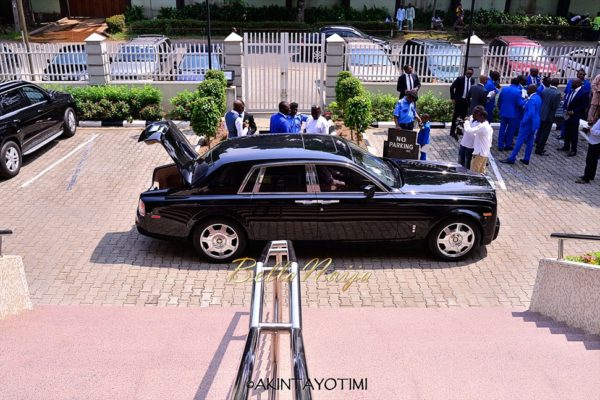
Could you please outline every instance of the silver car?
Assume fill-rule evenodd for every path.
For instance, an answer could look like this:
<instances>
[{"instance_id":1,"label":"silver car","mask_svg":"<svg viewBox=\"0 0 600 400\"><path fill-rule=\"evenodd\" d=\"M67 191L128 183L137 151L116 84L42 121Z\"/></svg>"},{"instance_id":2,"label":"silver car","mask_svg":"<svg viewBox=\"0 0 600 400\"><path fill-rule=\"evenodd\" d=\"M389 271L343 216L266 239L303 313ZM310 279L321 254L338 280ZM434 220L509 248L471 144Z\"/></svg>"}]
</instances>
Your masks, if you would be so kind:
<instances>
[{"instance_id":1,"label":"silver car","mask_svg":"<svg viewBox=\"0 0 600 400\"><path fill-rule=\"evenodd\" d=\"M120 45L114 57L110 58L110 77L114 80L167 80L171 78L175 62L172 50L171 41L167 37L158 35L142 35L124 44Z\"/></svg>"}]
</instances>

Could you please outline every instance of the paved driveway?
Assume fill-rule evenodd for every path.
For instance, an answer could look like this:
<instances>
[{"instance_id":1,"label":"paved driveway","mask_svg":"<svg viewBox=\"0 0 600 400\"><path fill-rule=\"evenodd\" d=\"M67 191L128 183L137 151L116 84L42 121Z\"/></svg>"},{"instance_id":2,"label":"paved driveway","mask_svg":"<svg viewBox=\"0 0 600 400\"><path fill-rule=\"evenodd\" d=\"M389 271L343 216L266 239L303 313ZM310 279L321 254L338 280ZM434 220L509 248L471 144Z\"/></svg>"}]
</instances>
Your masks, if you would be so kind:
<instances>
[{"instance_id":1,"label":"paved driveway","mask_svg":"<svg viewBox=\"0 0 600 400\"><path fill-rule=\"evenodd\" d=\"M140 236L133 226L139 192L149 186L153 167L170 161L162 147L136 143L139 129L80 129L74 138L58 141L26 160L20 175L15 179L0 182L4 210L0 216L0 227L13 229L16 233L5 242L5 252L23 256L33 299L36 304L103 304L193 306L214 307L234 305L248 306L250 297L251 285L226 282L233 266L210 264L200 260L189 245L156 240ZM303 302L310 307L367 306L379 307L509 306L528 306L539 258L556 255L556 243L548 237L554 231L598 233L600 217L600 188L597 181L590 185L575 185L574 180L582 171L585 154L584 143L577 157L567 158L550 149L551 157L534 158L531 165L499 166L507 190L498 189L502 227L499 239L471 259L456 264L435 261L421 248L401 248L394 244L334 244L304 243L295 245L302 263L314 257L334 259L330 269L362 268L373 275L367 283L355 284L343 292L341 283L309 280L303 283ZM433 145L432 158L453 160L457 145L440 130L432 135ZM567 254L594 249L588 243L572 243L567 246ZM254 244L247 255L257 257L263 244ZM375 144L384 137L375 130L370 136Z\"/></svg>"}]
</instances>

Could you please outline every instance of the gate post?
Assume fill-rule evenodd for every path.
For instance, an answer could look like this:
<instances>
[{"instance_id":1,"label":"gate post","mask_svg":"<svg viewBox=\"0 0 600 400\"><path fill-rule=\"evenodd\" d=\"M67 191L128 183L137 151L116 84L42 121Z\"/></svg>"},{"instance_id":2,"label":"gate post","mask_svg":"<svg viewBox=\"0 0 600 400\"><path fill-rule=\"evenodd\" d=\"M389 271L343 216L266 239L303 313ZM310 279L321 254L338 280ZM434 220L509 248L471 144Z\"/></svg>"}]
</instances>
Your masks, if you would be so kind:
<instances>
[{"instance_id":1,"label":"gate post","mask_svg":"<svg viewBox=\"0 0 600 400\"><path fill-rule=\"evenodd\" d=\"M243 99L245 95L243 92L243 38L236 33L232 32L224 41L224 69L228 70L232 70L234 75L233 86L235 86L235 97L238 99Z\"/></svg>"},{"instance_id":2,"label":"gate post","mask_svg":"<svg viewBox=\"0 0 600 400\"><path fill-rule=\"evenodd\" d=\"M106 37L96 33L94 33L85 39L87 58L87 68L90 85L102 85L107 84L109 80L109 76L107 55L106 42L105 44Z\"/></svg>"},{"instance_id":3,"label":"gate post","mask_svg":"<svg viewBox=\"0 0 600 400\"><path fill-rule=\"evenodd\" d=\"M326 70L325 93L325 104L328 105L335 100L335 88L337 81L337 75L344 70L344 53L345 41L339 35L335 34L326 39Z\"/></svg>"},{"instance_id":4,"label":"gate post","mask_svg":"<svg viewBox=\"0 0 600 400\"><path fill-rule=\"evenodd\" d=\"M484 52L483 47L485 43L477 36L473 35L470 42L469 56L466 61L468 67L472 67L474 70L474 76L477 82L479 76L485 68L483 66L483 56ZM463 70L459 71L459 76L463 74ZM462 41L466 44L467 39ZM463 60L464 58L464 52L463 54Z\"/></svg>"}]
</instances>

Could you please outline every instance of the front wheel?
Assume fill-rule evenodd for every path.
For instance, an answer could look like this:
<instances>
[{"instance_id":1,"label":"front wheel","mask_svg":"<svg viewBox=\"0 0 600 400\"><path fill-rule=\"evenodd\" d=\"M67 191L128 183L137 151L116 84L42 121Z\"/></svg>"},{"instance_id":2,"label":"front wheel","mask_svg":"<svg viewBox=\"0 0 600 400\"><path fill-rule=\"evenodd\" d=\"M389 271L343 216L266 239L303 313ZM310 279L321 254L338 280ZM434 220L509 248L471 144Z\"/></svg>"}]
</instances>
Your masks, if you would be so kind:
<instances>
[{"instance_id":1,"label":"front wheel","mask_svg":"<svg viewBox=\"0 0 600 400\"><path fill-rule=\"evenodd\" d=\"M70 137L74 136L77 128L77 120L75 112L73 108L69 107L65 110L63 122L63 137Z\"/></svg>"},{"instance_id":2,"label":"front wheel","mask_svg":"<svg viewBox=\"0 0 600 400\"><path fill-rule=\"evenodd\" d=\"M199 254L210 261L221 263L230 261L240 257L246 246L247 242L247 238L246 233L240 225L232 221L226 219L216 218L201 223L195 228L193 238L195 248Z\"/></svg>"},{"instance_id":3,"label":"front wheel","mask_svg":"<svg viewBox=\"0 0 600 400\"><path fill-rule=\"evenodd\" d=\"M467 257L479 248L481 241L479 228L475 222L467 219L459 218L445 221L437 225L431 232L428 238L428 242L431 252L439 258L449 261L456 261L461 260Z\"/></svg>"},{"instance_id":4,"label":"front wheel","mask_svg":"<svg viewBox=\"0 0 600 400\"><path fill-rule=\"evenodd\" d=\"M11 141L7 141L0 149L0 177L5 178L12 178L18 174L20 170L22 161L22 157L21 152L18 146L15 142Z\"/></svg>"}]
</instances>

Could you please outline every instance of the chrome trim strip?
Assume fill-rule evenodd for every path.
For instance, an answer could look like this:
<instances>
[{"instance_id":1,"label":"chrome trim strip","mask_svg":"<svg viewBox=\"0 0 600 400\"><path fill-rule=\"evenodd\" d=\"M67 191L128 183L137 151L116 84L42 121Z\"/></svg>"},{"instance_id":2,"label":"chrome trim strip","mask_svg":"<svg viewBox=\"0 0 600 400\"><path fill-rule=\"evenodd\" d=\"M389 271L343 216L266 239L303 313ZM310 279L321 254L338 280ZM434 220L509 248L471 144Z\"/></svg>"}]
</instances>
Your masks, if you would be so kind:
<instances>
[{"instance_id":1,"label":"chrome trim strip","mask_svg":"<svg viewBox=\"0 0 600 400\"><path fill-rule=\"evenodd\" d=\"M26 152L23 153L23 155L27 155L33 153L53 140L59 137L63 134L63 130L60 130L59 132L52 136L47 139L41 143L38 144Z\"/></svg>"}]
</instances>

